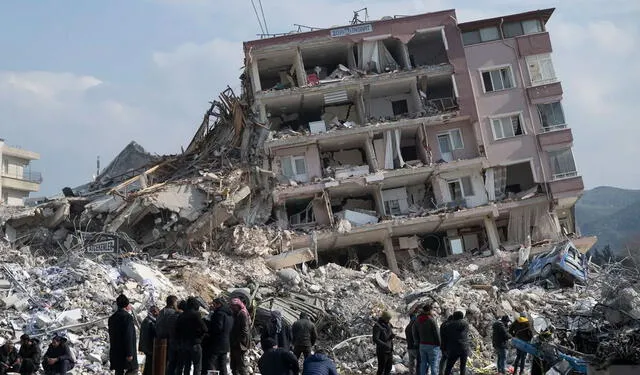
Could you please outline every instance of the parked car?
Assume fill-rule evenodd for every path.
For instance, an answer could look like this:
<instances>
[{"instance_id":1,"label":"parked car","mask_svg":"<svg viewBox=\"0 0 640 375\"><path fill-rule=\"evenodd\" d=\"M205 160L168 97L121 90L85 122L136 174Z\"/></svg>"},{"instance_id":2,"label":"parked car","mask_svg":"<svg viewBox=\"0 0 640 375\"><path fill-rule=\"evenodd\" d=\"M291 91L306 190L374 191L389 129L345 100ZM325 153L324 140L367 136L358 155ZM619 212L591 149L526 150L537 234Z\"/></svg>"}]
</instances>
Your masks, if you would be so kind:
<instances>
[{"instance_id":1,"label":"parked car","mask_svg":"<svg viewBox=\"0 0 640 375\"><path fill-rule=\"evenodd\" d=\"M521 284L533 282L539 280L549 280L563 285L572 285L576 282L582 284L586 283L587 277L587 273L586 260L585 256L578 251L571 241L566 240L557 244L549 251L534 256L524 264L522 271L515 280L517 284Z\"/></svg>"}]
</instances>

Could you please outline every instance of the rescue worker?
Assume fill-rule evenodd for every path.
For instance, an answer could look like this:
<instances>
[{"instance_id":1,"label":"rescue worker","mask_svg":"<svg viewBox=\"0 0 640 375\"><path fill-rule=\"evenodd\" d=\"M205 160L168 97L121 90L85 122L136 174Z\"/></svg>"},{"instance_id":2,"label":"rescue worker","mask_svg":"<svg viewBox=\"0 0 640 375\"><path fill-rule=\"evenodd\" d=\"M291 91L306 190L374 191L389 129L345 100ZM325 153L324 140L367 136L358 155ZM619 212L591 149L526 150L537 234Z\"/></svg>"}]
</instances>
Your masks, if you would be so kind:
<instances>
[{"instance_id":1,"label":"rescue worker","mask_svg":"<svg viewBox=\"0 0 640 375\"><path fill-rule=\"evenodd\" d=\"M392 332L393 328L390 322L392 316L388 311L384 311L374 324L373 329L373 341L376 346L376 351L378 366L377 375L389 375L393 365L393 339L396 335Z\"/></svg>"},{"instance_id":2,"label":"rescue worker","mask_svg":"<svg viewBox=\"0 0 640 375\"><path fill-rule=\"evenodd\" d=\"M506 371L507 344L511 337L507 331L507 327L509 323L509 317L505 315L500 318L501 319L495 321L492 326L492 342L495 352L496 350L497 364L497 368L498 374L505 375Z\"/></svg>"},{"instance_id":3,"label":"rescue worker","mask_svg":"<svg viewBox=\"0 0 640 375\"><path fill-rule=\"evenodd\" d=\"M228 354L230 350L230 335L234 322L232 310L227 306L222 298L217 298L212 302L213 312L209 321L208 326L209 339L208 343L209 347L207 349L208 357L202 361L205 366L202 368L208 370L219 371L219 375L227 375L227 370ZM202 374L206 375L205 370Z\"/></svg>"},{"instance_id":4,"label":"rescue worker","mask_svg":"<svg viewBox=\"0 0 640 375\"><path fill-rule=\"evenodd\" d=\"M329 358L324 350L318 348L315 353L309 356L304 360L303 367L302 375L338 375L337 369L335 363Z\"/></svg>"},{"instance_id":5,"label":"rescue worker","mask_svg":"<svg viewBox=\"0 0 640 375\"><path fill-rule=\"evenodd\" d=\"M470 354L469 323L464 318L464 313L456 310L452 316L452 320L443 326L441 331L442 347L447 356L445 375L450 375L455 364L459 359L460 363L460 375L465 375L467 359Z\"/></svg>"},{"instance_id":6,"label":"rescue worker","mask_svg":"<svg viewBox=\"0 0 640 375\"><path fill-rule=\"evenodd\" d=\"M143 375L152 375L153 358L153 351L154 341L156 337L156 320L160 312L157 306L151 306L148 310L147 316L141 324L138 349L145 354L145 362Z\"/></svg>"},{"instance_id":7,"label":"rescue worker","mask_svg":"<svg viewBox=\"0 0 640 375\"><path fill-rule=\"evenodd\" d=\"M298 359L302 353L305 359L311 354L311 348L315 345L317 338L317 332L315 324L310 319L307 313L302 312L299 319L292 325L293 350L294 354Z\"/></svg>"},{"instance_id":8,"label":"rescue worker","mask_svg":"<svg viewBox=\"0 0 640 375\"><path fill-rule=\"evenodd\" d=\"M270 337L266 337L262 342L264 352L258 361L258 366L261 375L298 375L300 371L298 361L294 355L290 350L278 347L277 341Z\"/></svg>"},{"instance_id":9,"label":"rescue worker","mask_svg":"<svg viewBox=\"0 0 640 375\"><path fill-rule=\"evenodd\" d=\"M138 367L137 358L136 335L133 317L129 312L131 308L129 300L123 293L116 298L117 311L108 318L108 328L110 347L109 353L110 369L115 371L116 375L130 374L137 373Z\"/></svg>"},{"instance_id":10,"label":"rescue worker","mask_svg":"<svg viewBox=\"0 0 640 375\"><path fill-rule=\"evenodd\" d=\"M75 364L74 356L71 350L67 344L67 340L66 337L60 336L54 336L47 350L44 355L42 364L45 375L53 375L66 374L74 368Z\"/></svg>"},{"instance_id":11,"label":"rescue worker","mask_svg":"<svg viewBox=\"0 0 640 375\"><path fill-rule=\"evenodd\" d=\"M21 343L20 349L18 353L21 362L20 371L20 375L30 375L34 374L39 370L42 353L40 347L40 343L38 339L32 338L28 335L24 334L20 337Z\"/></svg>"},{"instance_id":12,"label":"rescue worker","mask_svg":"<svg viewBox=\"0 0 640 375\"><path fill-rule=\"evenodd\" d=\"M233 298L230 305L234 316L234 320L230 338L230 365L233 375L247 375L247 366L245 356L250 347L250 317L245 305L239 298Z\"/></svg>"},{"instance_id":13,"label":"rescue worker","mask_svg":"<svg viewBox=\"0 0 640 375\"><path fill-rule=\"evenodd\" d=\"M13 342L8 338L5 343L0 349L0 375L4 375L10 372L18 372L20 367L20 359L17 351L15 347Z\"/></svg>"},{"instance_id":14,"label":"rescue worker","mask_svg":"<svg viewBox=\"0 0 640 375\"><path fill-rule=\"evenodd\" d=\"M530 323L527 317L526 312L521 312L517 320L512 323L509 328L509 332L512 336L524 341L528 343L533 339L533 331ZM527 354L526 352L518 349L514 366L514 370L513 374L518 375L518 367L520 370L520 375L523 375L524 371Z\"/></svg>"},{"instance_id":15,"label":"rescue worker","mask_svg":"<svg viewBox=\"0 0 640 375\"><path fill-rule=\"evenodd\" d=\"M439 329L431 303L423 307L421 314L417 317L417 321L414 327L414 337L419 342L420 362L420 375L426 375L428 370L431 369L431 373L435 375L439 373L439 364L441 353L441 345Z\"/></svg>"}]
</instances>

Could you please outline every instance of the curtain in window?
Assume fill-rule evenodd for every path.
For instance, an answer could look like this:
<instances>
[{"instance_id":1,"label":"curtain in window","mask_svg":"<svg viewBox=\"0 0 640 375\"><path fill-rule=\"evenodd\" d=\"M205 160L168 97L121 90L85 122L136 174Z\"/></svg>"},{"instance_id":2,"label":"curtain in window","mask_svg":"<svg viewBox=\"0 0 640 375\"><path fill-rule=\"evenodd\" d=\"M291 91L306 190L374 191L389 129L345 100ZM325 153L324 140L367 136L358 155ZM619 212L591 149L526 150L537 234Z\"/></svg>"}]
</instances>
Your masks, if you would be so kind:
<instances>
[{"instance_id":1,"label":"curtain in window","mask_svg":"<svg viewBox=\"0 0 640 375\"><path fill-rule=\"evenodd\" d=\"M551 164L555 175L560 175L575 172L576 170L575 164L572 153L570 149L564 149L566 150L554 151L549 153Z\"/></svg>"},{"instance_id":2,"label":"curtain in window","mask_svg":"<svg viewBox=\"0 0 640 375\"><path fill-rule=\"evenodd\" d=\"M294 174L290 156L282 159L281 158L282 174L285 176L289 177L293 177Z\"/></svg>"},{"instance_id":3,"label":"curtain in window","mask_svg":"<svg viewBox=\"0 0 640 375\"><path fill-rule=\"evenodd\" d=\"M499 200L504 198L505 194L507 179L507 167L494 167L494 190L495 198Z\"/></svg>"}]
</instances>

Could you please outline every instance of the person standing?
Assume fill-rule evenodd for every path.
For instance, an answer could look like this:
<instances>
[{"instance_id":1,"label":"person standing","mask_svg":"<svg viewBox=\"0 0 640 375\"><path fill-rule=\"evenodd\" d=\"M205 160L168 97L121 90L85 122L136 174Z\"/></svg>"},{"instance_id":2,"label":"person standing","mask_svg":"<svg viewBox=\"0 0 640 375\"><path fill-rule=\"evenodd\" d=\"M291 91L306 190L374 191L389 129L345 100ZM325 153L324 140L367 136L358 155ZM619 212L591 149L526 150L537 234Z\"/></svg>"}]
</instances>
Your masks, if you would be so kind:
<instances>
[{"instance_id":1,"label":"person standing","mask_svg":"<svg viewBox=\"0 0 640 375\"><path fill-rule=\"evenodd\" d=\"M67 339L62 336L54 336L47 350L44 355L42 364L45 375L53 375L66 374L74 368L75 364L74 356L67 344Z\"/></svg>"},{"instance_id":2,"label":"person standing","mask_svg":"<svg viewBox=\"0 0 640 375\"><path fill-rule=\"evenodd\" d=\"M230 349L230 335L234 323L233 314L229 307L224 302L223 298L216 298L212 304L213 312L210 320L208 324L208 328L209 338L207 351L209 356L203 362L207 370L219 371L219 375L227 375L227 360Z\"/></svg>"},{"instance_id":3,"label":"person standing","mask_svg":"<svg viewBox=\"0 0 640 375\"><path fill-rule=\"evenodd\" d=\"M20 375L30 375L34 374L38 371L40 364L40 360L42 355L41 350L39 344L39 340L32 338L25 334L20 337L21 343L20 349L18 353L21 362L20 371Z\"/></svg>"},{"instance_id":4,"label":"person standing","mask_svg":"<svg viewBox=\"0 0 640 375\"><path fill-rule=\"evenodd\" d=\"M533 331L530 323L525 312L522 312L516 321L511 324L508 331L510 335L526 342L530 343L533 338ZM523 375L524 371L527 352L517 349L515 362L514 366L514 370L513 374L518 375L518 368L520 368L520 375Z\"/></svg>"},{"instance_id":5,"label":"person standing","mask_svg":"<svg viewBox=\"0 0 640 375\"><path fill-rule=\"evenodd\" d=\"M420 375L426 375L430 367L431 369L431 374L439 374L439 363L441 352L440 347L441 343L440 339L439 328L436 321L431 304L428 304L423 307L421 314L417 317L417 321L414 327L414 338L419 342L420 364Z\"/></svg>"},{"instance_id":6,"label":"person standing","mask_svg":"<svg viewBox=\"0 0 640 375\"><path fill-rule=\"evenodd\" d=\"M443 335L443 331L448 324L449 323L453 320L453 315L449 315L446 321L442 322L440 326L441 348L441 358L439 364L439 375L443 375L446 367L446 365L448 358L448 353L446 352L445 339L446 339Z\"/></svg>"},{"instance_id":7,"label":"person standing","mask_svg":"<svg viewBox=\"0 0 640 375\"><path fill-rule=\"evenodd\" d=\"M459 359L460 363L460 375L466 375L466 365L470 350L469 329L469 324L464 318L464 313L461 311L456 311L453 315L453 319L447 324L443 328L441 332L443 351L447 353L447 360L446 364L445 375L450 375L455 364Z\"/></svg>"},{"instance_id":8,"label":"person standing","mask_svg":"<svg viewBox=\"0 0 640 375\"><path fill-rule=\"evenodd\" d=\"M302 353L305 359L311 354L311 348L315 345L317 338L317 332L315 324L310 319L309 314L302 312L299 319L292 325L293 350L294 354L298 359Z\"/></svg>"},{"instance_id":9,"label":"person standing","mask_svg":"<svg viewBox=\"0 0 640 375\"><path fill-rule=\"evenodd\" d=\"M258 361L258 366L261 375L298 375L300 371L298 361L290 350L278 347L277 342L272 338L268 337L261 341L264 352Z\"/></svg>"},{"instance_id":10,"label":"person standing","mask_svg":"<svg viewBox=\"0 0 640 375\"><path fill-rule=\"evenodd\" d=\"M179 314L177 305L178 303L178 299L175 295L171 295L166 298L166 305L160 312L156 322L156 336L160 343L159 347L166 347L166 352L165 352L167 364L166 371L166 375L175 375L177 366L178 350L178 345L175 336L175 323Z\"/></svg>"},{"instance_id":11,"label":"person standing","mask_svg":"<svg viewBox=\"0 0 640 375\"><path fill-rule=\"evenodd\" d=\"M138 349L145 354L145 362L143 375L152 375L153 357L153 351L154 341L156 337L156 320L159 314L159 310L157 306L151 306L148 311L147 317L141 322L140 335Z\"/></svg>"},{"instance_id":12,"label":"person standing","mask_svg":"<svg viewBox=\"0 0 640 375\"><path fill-rule=\"evenodd\" d=\"M0 375L4 375L10 372L18 372L20 367L20 358L16 349L13 342L8 338L5 343L0 349Z\"/></svg>"},{"instance_id":13,"label":"person standing","mask_svg":"<svg viewBox=\"0 0 640 375\"><path fill-rule=\"evenodd\" d=\"M110 348L109 351L110 369L115 371L115 375L131 374L135 374L138 369L136 343L136 335L133 317L130 313L130 303L128 298L123 293L116 298L117 311L108 318L108 328Z\"/></svg>"},{"instance_id":14,"label":"person standing","mask_svg":"<svg viewBox=\"0 0 640 375\"><path fill-rule=\"evenodd\" d=\"M413 332L413 328L416 322L416 315L415 311L410 314L410 320L409 324L405 327L405 334L407 345L407 349L409 361L409 375L417 375L420 367L418 345L419 345L414 338Z\"/></svg>"},{"instance_id":15,"label":"person standing","mask_svg":"<svg viewBox=\"0 0 640 375\"><path fill-rule=\"evenodd\" d=\"M303 367L302 375L338 375L337 369L335 363L329 358L324 350L318 348L315 353L309 356L304 360Z\"/></svg>"},{"instance_id":16,"label":"person standing","mask_svg":"<svg viewBox=\"0 0 640 375\"><path fill-rule=\"evenodd\" d=\"M230 339L230 365L233 375L247 375L247 367L245 361L245 355L250 346L250 317L245 305L239 298L232 298L230 306L234 315L234 319Z\"/></svg>"},{"instance_id":17,"label":"person standing","mask_svg":"<svg viewBox=\"0 0 640 375\"><path fill-rule=\"evenodd\" d=\"M179 359L178 363L177 374L189 375L191 367L193 365L193 374L197 375L201 373L202 361L202 340L207 331L207 327L204 322L199 311L200 305L195 297L188 297L186 304L185 311L177 317L175 326L176 334L176 338L179 348Z\"/></svg>"},{"instance_id":18,"label":"person standing","mask_svg":"<svg viewBox=\"0 0 640 375\"><path fill-rule=\"evenodd\" d=\"M373 341L376 346L376 353L378 364L377 375L389 375L393 366L393 339L395 336L392 330L393 328L390 322L391 318L391 314L385 310L374 324L372 336L373 336Z\"/></svg>"},{"instance_id":19,"label":"person standing","mask_svg":"<svg viewBox=\"0 0 640 375\"><path fill-rule=\"evenodd\" d=\"M544 375L551 369L553 364L557 361L555 350L550 344L552 342L553 334L553 327L548 327L537 335L532 344L536 347L539 354L533 357L531 368L531 375Z\"/></svg>"},{"instance_id":20,"label":"person standing","mask_svg":"<svg viewBox=\"0 0 640 375\"><path fill-rule=\"evenodd\" d=\"M498 320L493 323L492 328L492 342L497 358L497 370L499 374L504 375L506 374L506 368L507 346L510 336L507 330L507 325L509 324L509 320L508 316L504 315Z\"/></svg>"},{"instance_id":21,"label":"person standing","mask_svg":"<svg viewBox=\"0 0 640 375\"><path fill-rule=\"evenodd\" d=\"M278 348L290 349L292 338L291 329L287 324L283 324L281 311L276 310L272 310L270 319L264 328L261 334L261 346L265 349L266 339L269 338L273 339L277 344Z\"/></svg>"}]
</instances>

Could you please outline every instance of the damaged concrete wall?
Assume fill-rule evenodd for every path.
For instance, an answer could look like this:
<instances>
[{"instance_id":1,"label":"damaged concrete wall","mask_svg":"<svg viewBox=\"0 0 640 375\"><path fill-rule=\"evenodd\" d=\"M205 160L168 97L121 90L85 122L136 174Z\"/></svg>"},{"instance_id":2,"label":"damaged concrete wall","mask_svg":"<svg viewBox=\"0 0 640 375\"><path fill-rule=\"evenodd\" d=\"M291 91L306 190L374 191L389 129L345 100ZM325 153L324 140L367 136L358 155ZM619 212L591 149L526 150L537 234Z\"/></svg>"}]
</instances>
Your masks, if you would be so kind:
<instances>
[{"instance_id":1,"label":"damaged concrete wall","mask_svg":"<svg viewBox=\"0 0 640 375\"><path fill-rule=\"evenodd\" d=\"M471 184L473 192L469 195L464 197L468 208L484 205L488 203L488 197L484 185L484 181L482 176L480 170L468 169L464 169L445 173L441 173L431 178L431 180L436 201L439 205L448 203L453 201L448 184L451 181L467 177L471 178Z\"/></svg>"},{"instance_id":2,"label":"damaged concrete wall","mask_svg":"<svg viewBox=\"0 0 640 375\"><path fill-rule=\"evenodd\" d=\"M479 154L474 131L470 122L466 121L461 121L452 123L428 127L427 132L428 142L431 147L434 162L442 159L441 150L438 141L438 135L443 134L453 129L459 129L461 132L464 148L455 150L452 152L453 156L453 160L461 159L471 159L479 156Z\"/></svg>"},{"instance_id":3,"label":"damaged concrete wall","mask_svg":"<svg viewBox=\"0 0 640 375\"><path fill-rule=\"evenodd\" d=\"M272 153L274 154L272 170L277 174L282 174L282 168L281 164L283 158L293 156L303 156L305 157L307 173L309 180L313 180L315 178L322 178L322 166L318 147L315 143L310 145L297 147L272 149Z\"/></svg>"},{"instance_id":4,"label":"damaged concrete wall","mask_svg":"<svg viewBox=\"0 0 640 375\"><path fill-rule=\"evenodd\" d=\"M371 98L369 101L368 106L370 110L370 116L377 119L381 117L383 118L390 117L394 116L392 102L406 100L407 103L408 113L416 113L422 109L416 108L414 101L410 93L405 94L391 95L379 98ZM403 113L398 113L399 116Z\"/></svg>"}]
</instances>

